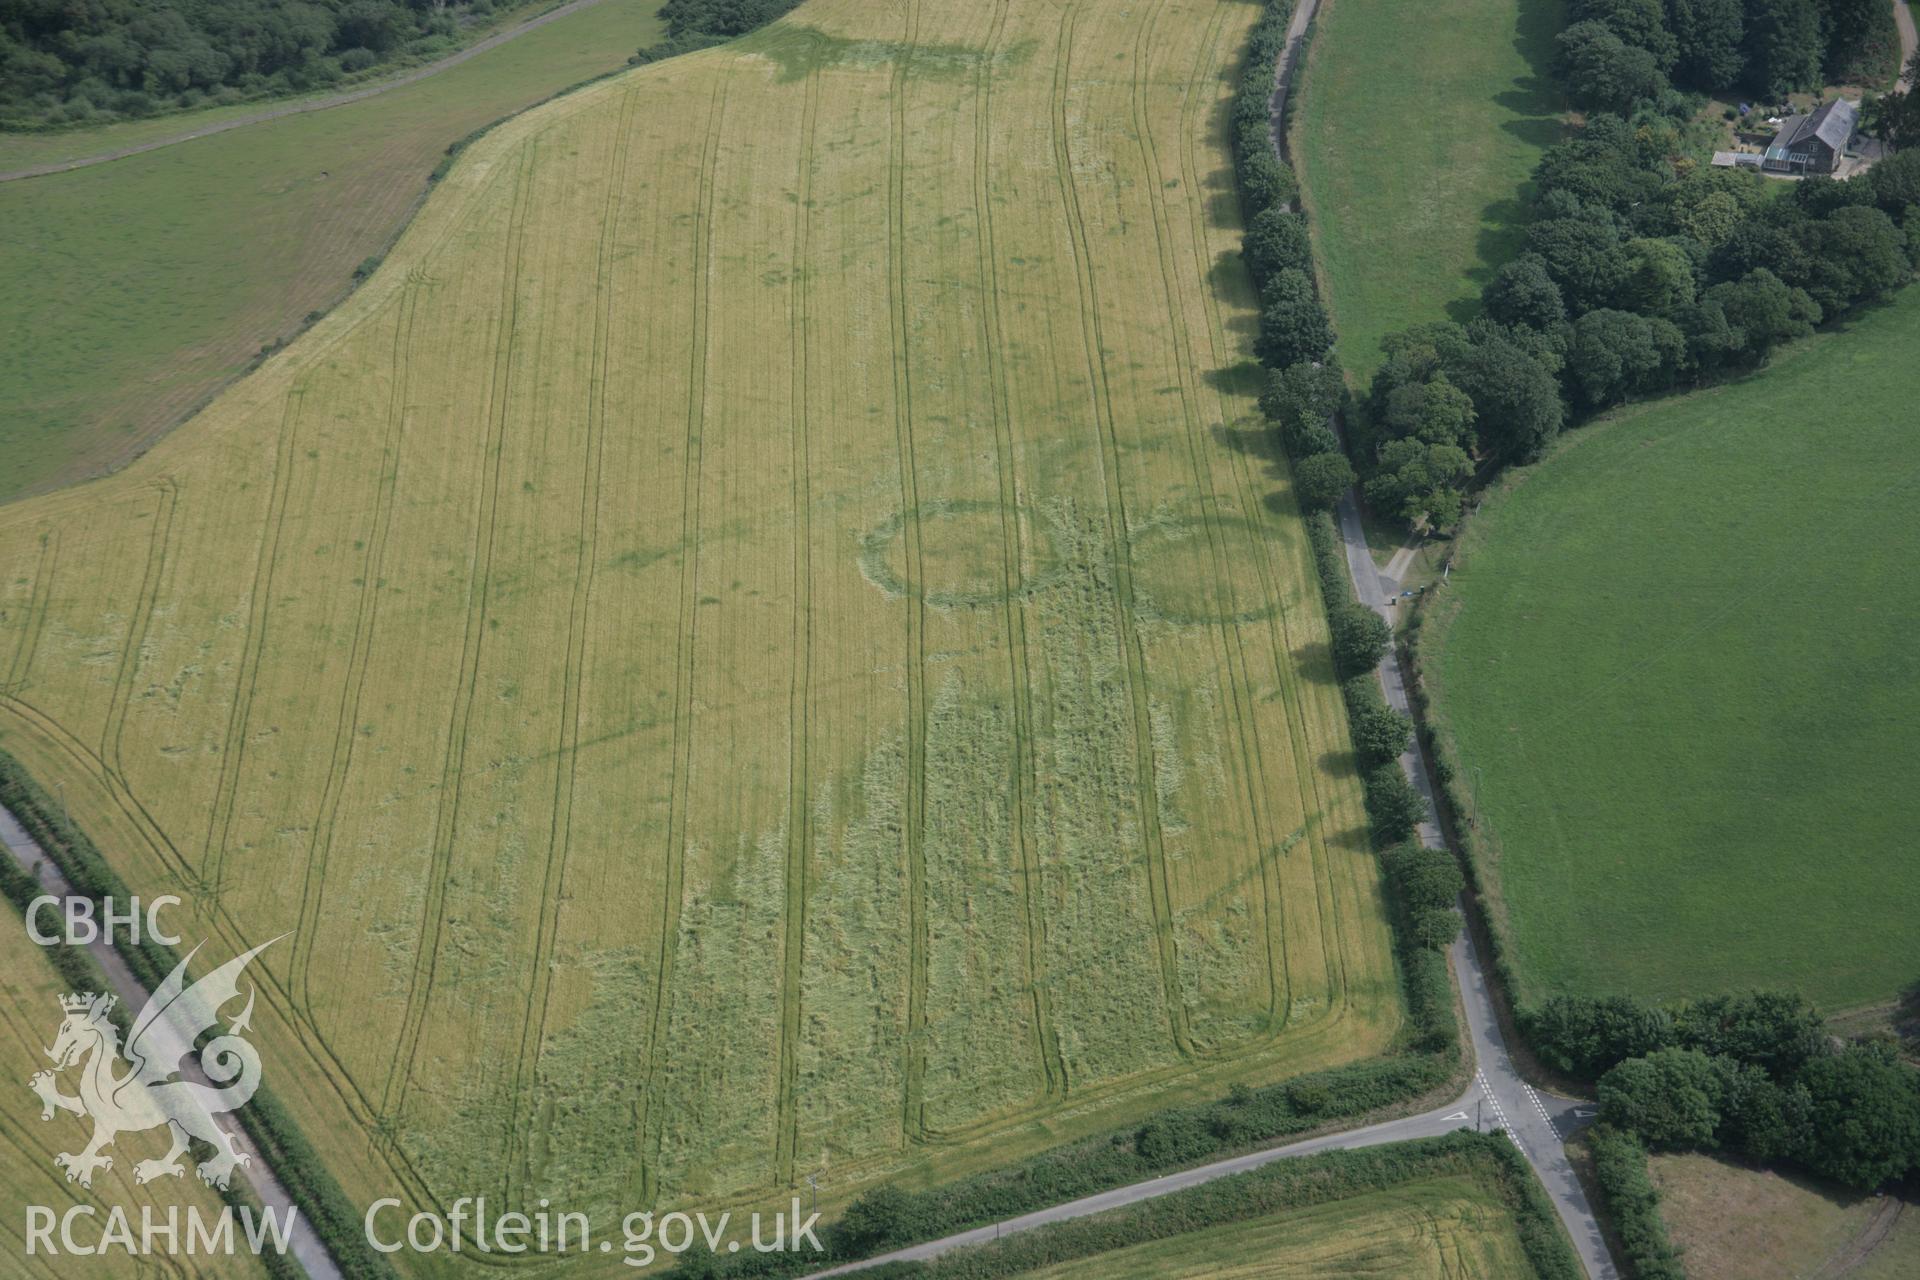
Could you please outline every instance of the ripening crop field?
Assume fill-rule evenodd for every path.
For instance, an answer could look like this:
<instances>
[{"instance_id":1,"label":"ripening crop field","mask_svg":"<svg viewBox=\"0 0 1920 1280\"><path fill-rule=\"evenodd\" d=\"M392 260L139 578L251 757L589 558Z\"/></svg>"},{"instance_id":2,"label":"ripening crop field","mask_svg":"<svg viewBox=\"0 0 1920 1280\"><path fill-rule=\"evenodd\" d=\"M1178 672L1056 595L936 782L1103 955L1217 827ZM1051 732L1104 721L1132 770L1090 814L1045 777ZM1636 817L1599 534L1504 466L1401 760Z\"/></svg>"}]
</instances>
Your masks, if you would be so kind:
<instances>
[{"instance_id":1,"label":"ripening crop field","mask_svg":"<svg viewBox=\"0 0 1920 1280\"><path fill-rule=\"evenodd\" d=\"M1430 1177L1383 1190L1327 1201L1227 1226L1169 1238L1027 1273L1034 1280L1130 1280L1148 1275L1160 1280L1259 1280L1378 1277L1400 1280L1514 1280L1539 1274L1524 1252L1516 1222L1497 1190L1468 1175Z\"/></svg>"},{"instance_id":2,"label":"ripening crop field","mask_svg":"<svg viewBox=\"0 0 1920 1280\"><path fill-rule=\"evenodd\" d=\"M135 1163L164 1156L170 1143L165 1129L123 1133L106 1152L113 1167L95 1172L91 1191L80 1189L53 1160L56 1153L82 1153L94 1131L92 1121L61 1110L42 1122L40 1101L27 1088L29 1078L52 1065L43 1051L54 1045L64 1014L59 1001L75 989L48 963L49 952L30 941L18 911L9 903L0 906L0 1083L10 1096L0 1112L0 1193L10 1210L0 1218L0 1245L9 1259L9 1274L27 1280L58 1280L77 1271L114 1280L163 1274L186 1280L265 1280L265 1265L243 1248L237 1254L187 1254L184 1247L162 1267L109 1242L108 1251L77 1264L66 1250L56 1224L52 1238L57 1257L37 1243L32 1257L27 1252L27 1206L43 1207L60 1219L78 1205L93 1211L72 1219L72 1236L77 1245L88 1249L99 1244L114 1206L126 1207L137 1240L142 1205L150 1206L158 1223L176 1209L183 1239L192 1210L213 1231L224 1206L220 1196L196 1177L192 1160L182 1160L185 1171L179 1178L158 1178L135 1190ZM74 1092L77 1073L64 1075L62 1093ZM237 1217L232 1230L238 1238L242 1228Z\"/></svg>"},{"instance_id":3,"label":"ripening crop field","mask_svg":"<svg viewBox=\"0 0 1920 1280\"><path fill-rule=\"evenodd\" d=\"M752 38L622 75L502 126L463 156L378 273L345 306L122 474L0 511L0 742L62 794L138 890L183 892L220 953L291 930L268 954L267 1078L355 1197L488 1195L605 1215L647 1205L742 1204L818 1174L825 1208L885 1176L923 1182L976 1170L1186 1097L1380 1053L1399 1027L1400 1003L1315 581L1283 464L1266 449L1244 376L1253 315L1223 134L1224 104L1255 7L1235 0L945 4L818 0Z\"/></svg>"}]
</instances>

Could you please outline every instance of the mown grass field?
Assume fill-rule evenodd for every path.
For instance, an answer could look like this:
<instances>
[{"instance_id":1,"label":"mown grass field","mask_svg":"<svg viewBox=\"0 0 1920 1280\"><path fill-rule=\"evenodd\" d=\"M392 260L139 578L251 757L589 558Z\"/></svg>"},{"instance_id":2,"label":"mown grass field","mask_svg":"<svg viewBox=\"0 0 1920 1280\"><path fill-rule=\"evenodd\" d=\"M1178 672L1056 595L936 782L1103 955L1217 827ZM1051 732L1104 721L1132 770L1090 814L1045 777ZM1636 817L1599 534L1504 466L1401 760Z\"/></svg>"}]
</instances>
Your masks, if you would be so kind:
<instances>
[{"instance_id":1,"label":"mown grass field","mask_svg":"<svg viewBox=\"0 0 1920 1280\"><path fill-rule=\"evenodd\" d=\"M196 1209L210 1229L224 1208L219 1195L195 1178L190 1165L182 1178L162 1178L135 1190L135 1162L164 1156L169 1142L163 1130L123 1134L107 1152L114 1160L111 1170L97 1172L90 1192L67 1181L65 1171L54 1164L55 1153L81 1153L93 1133L91 1122L62 1111L43 1123L38 1099L26 1087L30 1076L51 1066L43 1051L53 1045L64 1015L58 1000L74 990L48 962L48 952L30 941L19 913L10 903L0 903L0 1079L11 1095L0 1113L0 1193L9 1209L0 1219L0 1249L6 1253L8 1274L28 1280L58 1280L79 1271L116 1280L164 1273L185 1280L265 1280L265 1266L244 1250L237 1256L194 1254L167 1259L163 1267L118 1248L80 1263L63 1249L57 1228L53 1237L60 1256L27 1253L27 1206L43 1206L59 1217L78 1204L92 1207L94 1216L74 1219L73 1237L86 1248L99 1244L111 1206L126 1206L137 1234L140 1206L147 1204L162 1223L170 1208L178 1208L183 1239L188 1208ZM72 1092L75 1073L68 1073L62 1088Z\"/></svg>"},{"instance_id":2,"label":"mown grass field","mask_svg":"<svg viewBox=\"0 0 1920 1280\"><path fill-rule=\"evenodd\" d=\"M1837 1192L1799 1177L1745 1167L1702 1154L1672 1154L1653 1157L1649 1169L1661 1196L1660 1212L1674 1245L1683 1252L1689 1280L1796 1280L1800 1277L1845 1275L1851 1280L1891 1280L1920 1273L1920 1206L1896 1196L1874 1196Z\"/></svg>"},{"instance_id":3,"label":"mown grass field","mask_svg":"<svg viewBox=\"0 0 1920 1280\"><path fill-rule=\"evenodd\" d=\"M1563 105L1547 74L1562 19L1560 0L1447 0L1417 7L1327 0L1318 16L1289 134L1344 366L1359 379L1369 378L1380 361L1379 340L1412 324L1475 315L1481 288L1498 266L1518 252L1523 239L1521 194L1543 150L1558 139Z\"/></svg>"},{"instance_id":4,"label":"mown grass field","mask_svg":"<svg viewBox=\"0 0 1920 1280\"><path fill-rule=\"evenodd\" d=\"M415 207L448 143L560 89L617 67L660 33L657 0L605 0L416 84L347 106L263 123L74 172L0 184L0 278L0 341L10 353L0 392L0 500L80 479L121 464L238 374L261 347L293 332L309 312L332 306L351 285L356 266L385 248ZM183 116L70 133L0 137L0 170L40 162L52 146L88 154L190 127Z\"/></svg>"},{"instance_id":5,"label":"mown grass field","mask_svg":"<svg viewBox=\"0 0 1920 1280\"><path fill-rule=\"evenodd\" d=\"M1150 1275L1160 1280L1263 1280L1281 1277L1390 1277L1394 1280L1515 1280L1536 1274L1523 1249L1512 1214L1498 1193L1471 1176L1461 1175L1422 1178L1394 1188L1303 1207L1264 1218L1170 1238L1028 1273L1035 1280L1122 1280Z\"/></svg>"},{"instance_id":6,"label":"mown grass field","mask_svg":"<svg viewBox=\"0 0 1920 1280\"><path fill-rule=\"evenodd\" d=\"M1308 543L1243 385L1254 303L1241 269L1222 109L1255 8L1237 0L936 5L820 0L743 42L625 74L517 119L466 153L378 273L333 315L130 468L106 481L0 509L0 742L63 795L138 889L184 891L223 950L292 930L271 955L270 1080L351 1193L554 1202L607 1217L646 1204L744 1203L821 1172L826 1207L887 1176L922 1183L977 1169L1186 1098L1380 1053L1402 1014Z\"/></svg>"},{"instance_id":7,"label":"mown grass field","mask_svg":"<svg viewBox=\"0 0 1920 1280\"><path fill-rule=\"evenodd\" d=\"M1920 798L1909 776L1920 742L1912 712L1920 692L1914 637L1920 606L1905 587L1920 541L1912 516L1920 474L1912 455L1913 406L1920 395L1920 293L1908 290L1897 303L1797 347L1772 368L1738 384L1623 413L1574 435L1542 465L1509 477L1469 527L1423 644L1429 683L1497 856L1497 879L1526 993L1627 991L1658 998L1760 985L1800 989L1830 1010L1890 998L1920 974L1920 868L1911 856Z\"/></svg>"}]
</instances>

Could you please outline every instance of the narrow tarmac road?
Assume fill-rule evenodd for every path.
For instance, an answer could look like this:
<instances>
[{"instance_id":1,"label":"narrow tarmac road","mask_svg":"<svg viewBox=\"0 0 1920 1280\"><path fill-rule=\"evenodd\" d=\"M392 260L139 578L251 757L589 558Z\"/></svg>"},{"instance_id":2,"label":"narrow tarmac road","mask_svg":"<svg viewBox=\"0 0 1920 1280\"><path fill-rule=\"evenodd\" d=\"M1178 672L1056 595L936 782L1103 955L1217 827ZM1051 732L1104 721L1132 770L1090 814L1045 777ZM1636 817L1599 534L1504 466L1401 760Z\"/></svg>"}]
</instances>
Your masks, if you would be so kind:
<instances>
[{"instance_id":1,"label":"narrow tarmac road","mask_svg":"<svg viewBox=\"0 0 1920 1280\"><path fill-rule=\"evenodd\" d=\"M44 893L64 898L77 896L58 868L10 811L0 807L0 839L15 862L42 885ZM238 1121L229 1113L218 1118L219 1126L235 1137L237 1147L251 1162L235 1170L236 1177L249 1183L257 1199L279 1219L296 1206L285 1187ZM289 1253L310 1280L344 1280L341 1270L317 1237L305 1215L299 1215L290 1234ZM86 948L106 975L109 984L127 1011L135 1014L146 1004L150 993L133 974L117 951L104 941L95 940ZM116 1151L116 1157L131 1164L133 1156L125 1151ZM268 1062L264 1073L270 1077L272 1067ZM24 1081L15 1086L25 1095ZM157 1146L150 1154L161 1155Z\"/></svg>"},{"instance_id":2,"label":"narrow tarmac road","mask_svg":"<svg viewBox=\"0 0 1920 1280\"><path fill-rule=\"evenodd\" d=\"M488 37L448 56L405 73L336 94L288 101L203 127L188 129L141 144L65 161L0 172L0 182L15 181L86 168L283 117L325 110L357 102L415 83L449 69L542 26L602 2L598 0L575 0Z\"/></svg>"},{"instance_id":3,"label":"narrow tarmac road","mask_svg":"<svg viewBox=\"0 0 1920 1280\"><path fill-rule=\"evenodd\" d=\"M1517 1072L1507 1048L1486 975L1470 933L1464 931L1449 953L1461 994L1476 1070L1475 1082L1500 1127L1507 1129L1536 1172L1570 1235L1590 1280L1615 1280L1618 1274L1590 1203L1565 1151L1565 1139L1594 1113L1591 1108L1534 1088ZM1355 491L1349 489L1337 507L1337 520L1349 571L1359 600L1392 623L1400 584L1377 569L1367 543ZM1416 830L1424 846L1446 848L1438 822L1433 784L1423 749L1417 738L1401 758L1401 766L1421 796L1426 814ZM1411 718L1413 710L1399 656L1391 651L1377 670L1387 704Z\"/></svg>"},{"instance_id":4,"label":"narrow tarmac road","mask_svg":"<svg viewBox=\"0 0 1920 1280\"><path fill-rule=\"evenodd\" d=\"M1920 39L1916 33L1916 25L1908 0L1893 0L1894 17L1902 46L1900 75L1895 88L1900 92L1911 92L1914 85L1914 61L1916 49L1920 49Z\"/></svg>"}]
</instances>

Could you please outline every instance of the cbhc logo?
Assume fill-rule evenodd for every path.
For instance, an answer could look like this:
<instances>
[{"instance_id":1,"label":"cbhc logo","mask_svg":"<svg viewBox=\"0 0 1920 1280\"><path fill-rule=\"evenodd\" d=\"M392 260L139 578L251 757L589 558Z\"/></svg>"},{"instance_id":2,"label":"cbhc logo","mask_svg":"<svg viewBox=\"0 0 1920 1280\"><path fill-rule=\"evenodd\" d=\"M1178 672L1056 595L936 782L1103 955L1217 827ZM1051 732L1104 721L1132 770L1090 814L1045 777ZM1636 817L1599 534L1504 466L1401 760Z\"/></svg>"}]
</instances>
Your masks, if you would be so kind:
<instances>
[{"instance_id":1,"label":"cbhc logo","mask_svg":"<svg viewBox=\"0 0 1920 1280\"><path fill-rule=\"evenodd\" d=\"M116 931L124 930L126 939L133 944L140 944L143 919L147 938L165 946L179 945L181 938L162 932L158 919L162 907L180 905L180 897L167 894L151 900L143 910L139 896L133 897L124 911L116 910L115 899L110 896L102 899L97 920L95 901L86 898L46 895L35 898L29 905L25 918L29 935L38 945L87 945L96 941L115 942ZM57 908L64 925L63 933L43 934L39 924L42 908Z\"/></svg>"}]
</instances>

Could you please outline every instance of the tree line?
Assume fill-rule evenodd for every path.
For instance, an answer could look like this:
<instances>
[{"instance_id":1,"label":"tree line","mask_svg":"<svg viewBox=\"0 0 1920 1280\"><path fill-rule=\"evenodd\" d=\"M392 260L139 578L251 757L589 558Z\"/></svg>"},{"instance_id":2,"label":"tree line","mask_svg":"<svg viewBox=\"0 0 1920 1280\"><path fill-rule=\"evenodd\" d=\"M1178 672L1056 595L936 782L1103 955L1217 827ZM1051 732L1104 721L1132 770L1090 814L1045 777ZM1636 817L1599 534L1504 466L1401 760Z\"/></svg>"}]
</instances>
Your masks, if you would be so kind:
<instances>
[{"instance_id":1,"label":"tree line","mask_svg":"<svg viewBox=\"0 0 1920 1280\"><path fill-rule=\"evenodd\" d=\"M1625 114L1640 100L1656 100L1676 88L1715 95L1738 91L1774 103L1788 93L1819 88L1822 84L1871 82L1897 58L1898 36L1887 0L1573 0L1568 13L1571 24L1559 37L1564 79L1577 104Z\"/></svg>"}]
</instances>

